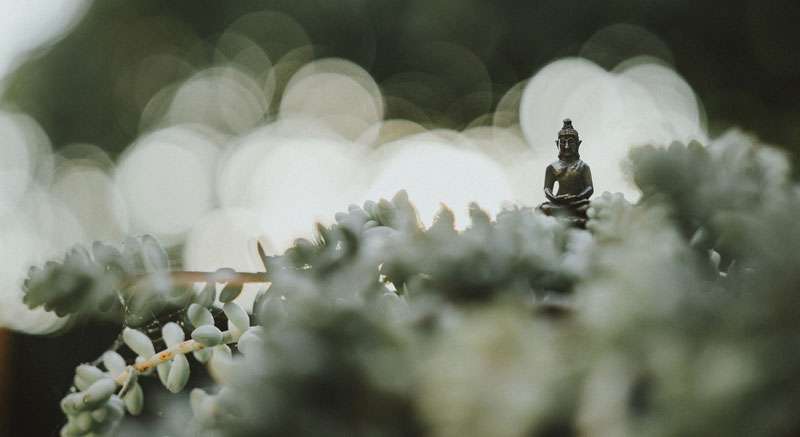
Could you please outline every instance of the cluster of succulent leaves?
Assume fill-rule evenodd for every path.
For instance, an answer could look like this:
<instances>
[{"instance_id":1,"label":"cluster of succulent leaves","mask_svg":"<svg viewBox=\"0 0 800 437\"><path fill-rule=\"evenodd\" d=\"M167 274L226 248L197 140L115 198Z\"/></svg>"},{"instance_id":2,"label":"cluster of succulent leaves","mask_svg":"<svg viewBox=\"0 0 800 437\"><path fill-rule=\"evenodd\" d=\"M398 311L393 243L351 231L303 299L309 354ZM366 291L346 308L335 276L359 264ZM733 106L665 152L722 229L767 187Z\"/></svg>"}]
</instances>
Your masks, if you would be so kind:
<instances>
[{"instance_id":1,"label":"cluster of succulent leaves","mask_svg":"<svg viewBox=\"0 0 800 437\"><path fill-rule=\"evenodd\" d=\"M73 320L79 320L88 317L101 318L132 326L141 326L164 314L183 308L191 302L192 295L190 287L174 287L170 278L170 264L168 254L154 237L147 235L140 238L127 238L120 247L101 242L95 242L90 250L78 244L66 254L62 262L50 261L42 267L32 266L23 285L23 302L30 308L42 307L61 316L74 315Z\"/></svg>"},{"instance_id":2,"label":"cluster of succulent leaves","mask_svg":"<svg viewBox=\"0 0 800 437\"><path fill-rule=\"evenodd\" d=\"M281 257L276 257L266 263L272 282L271 295L283 293L284 287L293 287L303 277L326 289L325 293L344 299L356 295L368 299L373 296L387 295L386 285L391 287L390 295L439 298L456 303L487 302L502 294L532 299L535 295L549 292L568 293L584 273L585 262L580 252L592 242L588 234L569 230L557 222L544 219L531 208L506 209L498 215L495 222L476 204L469 205L470 224L464 231L457 231L453 212L443 206L434 218L431 227L424 228L405 192L401 191L390 201L366 202L362 208L352 204L347 211L335 214L337 224L330 227L318 227L318 238L316 243L301 239ZM354 294L352 284L354 277L361 277L365 278L357 286L363 290ZM346 281L339 281L339 276L347 276ZM290 280L282 281L287 272Z\"/></svg>"},{"instance_id":3,"label":"cluster of succulent leaves","mask_svg":"<svg viewBox=\"0 0 800 437\"><path fill-rule=\"evenodd\" d=\"M189 303L164 338L188 332L218 359L208 361L213 384L190 391L191 419L188 424L178 408L152 432L212 436L287 435L553 436L792 435L800 431L795 406L800 405L799 294L800 275L795 252L800 246L800 187L791 180L786 157L735 131L705 146L697 144L639 148L630 155L630 173L643 195L636 205L608 192L593 199L588 230L573 229L530 208L508 208L492 219L476 205L470 206L470 224L458 230L452 212L443 207L430 226L423 226L405 193L336 213L333 226L318 226L315 241L300 239L281 256L262 256L270 286L256 298L251 315L215 303L213 287L189 294ZM77 264L84 279L62 285L58 293L76 293L77 284L99 284L103 276L68 258L60 272L52 266L44 278L70 278ZM76 306L65 308L56 296L46 298L33 277L27 286L30 302L66 312L83 310ZM99 408L116 409L122 388L118 387ZM85 305L100 303L103 292L82 292ZM132 298L118 280L114 294L126 302ZM158 372L171 392L183 388ZM95 389L76 378L76 393ZM87 415L72 408L68 425ZM228 332L213 331L224 319L230 319ZM144 359L156 350L136 351ZM256 326L240 326L249 318Z\"/></svg>"},{"instance_id":4,"label":"cluster of succulent leaves","mask_svg":"<svg viewBox=\"0 0 800 437\"><path fill-rule=\"evenodd\" d=\"M231 365L232 351L228 344L236 343L241 351L255 348L260 341L260 327L251 327L249 314L235 302L228 301L221 307L229 328L223 332L216 326L217 322L209 308L216 299L216 287L205 287L196 297L199 302L204 302L207 307L196 302L189 305L179 322L168 322L161 327L160 336L155 343L145 331L125 327L120 335L124 344L136 357L129 365L121 354L114 350L108 350L94 363L81 364L76 368L73 387L60 404L68 420L59 433L63 436L95 436L116 434L121 421L126 413L135 416L143 412L144 394L138 378L156 373L161 383L172 393L180 393L189 381L190 365L187 356L190 352L199 363L206 363L211 377L220 378ZM186 340L186 331L189 327L193 328L190 340ZM163 344L164 349L157 352L156 343ZM237 295L231 295L227 300L232 300Z\"/></svg>"}]
</instances>

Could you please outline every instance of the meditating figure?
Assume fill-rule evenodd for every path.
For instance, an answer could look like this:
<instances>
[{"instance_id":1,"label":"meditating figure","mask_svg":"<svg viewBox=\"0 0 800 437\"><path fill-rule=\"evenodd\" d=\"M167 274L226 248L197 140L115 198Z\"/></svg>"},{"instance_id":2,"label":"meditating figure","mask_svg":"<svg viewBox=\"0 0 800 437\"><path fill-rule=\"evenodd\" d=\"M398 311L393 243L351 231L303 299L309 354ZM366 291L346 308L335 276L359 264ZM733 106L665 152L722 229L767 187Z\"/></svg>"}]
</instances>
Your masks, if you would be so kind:
<instances>
[{"instance_id":1,"label":"meditating figure","mask_svg":"<svg viewBox=\"0 0 800 437\"><path fill-rule=\"evenodd\" d=\"M590 167L579 158L579 147L581 143L578 133L573 127L570 119L564 119L562 128L559 132L556 144L559 150L558 160L548 166L545 173L544 193L548 201L538 207L544 214L566 219L578 227L584 227L587 220L586 212L590 205L589 197L593 194L593 185ZM558 182L558 194L553 194L554 184Z\"/></svg>"}]
</instances>

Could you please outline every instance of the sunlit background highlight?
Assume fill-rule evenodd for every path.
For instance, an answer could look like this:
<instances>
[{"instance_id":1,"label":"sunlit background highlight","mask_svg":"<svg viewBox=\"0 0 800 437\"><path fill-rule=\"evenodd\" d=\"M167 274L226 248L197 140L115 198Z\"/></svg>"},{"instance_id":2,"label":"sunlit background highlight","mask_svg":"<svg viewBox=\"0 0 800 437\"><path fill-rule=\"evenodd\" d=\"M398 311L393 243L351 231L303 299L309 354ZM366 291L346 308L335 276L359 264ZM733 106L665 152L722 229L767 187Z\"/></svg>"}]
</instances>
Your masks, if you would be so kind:
<instances>
[{"instance_id":1,"label":"sunlit background highlight","mask_svg":"<svg viewBox=\"0 0 800 437\"><path fill-rule=\"evenodd\" d=\"M670 45L643 27L622 22L601 28L584 41L575 56L555 58L529 77L518 77L497 96L484 60L488 46L426 41L403 55L408 68L376 79L366 68L351 60L328 56L326 48L294 17L280 11L264 10L233 17L224 32L203 39L169 17L149 18L135 25L165 33L143 36L140 45L125 46L127 55L108 59L120 72L109 92L127 111L119 111L117 122L133 132L134 139L119 153L107 154L105 144L59 144L55 148L38 120L8 104L0 113L0 287L0 326L31 332L49 331L62 323L51 314L26 309L20 302L20 284L28 266L62 254L72 244L122 240L127 235L151 234L183 256L184 269L209 270L225 265L249 272L261 269L254 250L257 240L272 254L282 253L295 238L312 236L314 222L330 223L336 211L406 189L419 210L421 222L428 224L442 204L454 210L458 227L465 224L468 203L475 202L494 215L506 205L536 206L540 202L544 168L557 157L554 141L562 119L571 117L583 140L581 156L592 168L596 192L620 192L634 202L639 196L623 166L628 151L637 145L710 140L706 110L690 84L674 68ZM0 3L5 36L0 44L0 75L7 86L10 73L24 61L40 55L66 35L92 6L88 0L8 1ZM376 41L360 17L349 24L364 31L357 53L374 53ZM137 51L154 46L162 38L171 41L144 55Z\"/></svg>"}]
</instances>

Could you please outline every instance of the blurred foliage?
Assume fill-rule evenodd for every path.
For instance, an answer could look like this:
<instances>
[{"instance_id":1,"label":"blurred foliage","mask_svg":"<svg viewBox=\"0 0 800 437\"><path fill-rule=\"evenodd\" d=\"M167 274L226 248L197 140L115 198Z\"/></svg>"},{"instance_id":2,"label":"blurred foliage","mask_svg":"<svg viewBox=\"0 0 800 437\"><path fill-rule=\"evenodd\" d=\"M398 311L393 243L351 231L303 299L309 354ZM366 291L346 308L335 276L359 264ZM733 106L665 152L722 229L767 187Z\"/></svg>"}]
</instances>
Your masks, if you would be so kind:
<instances>
[{"instance_id":1,"label":"blurred foliage","mask_svg":"<svg viewBox=\"0 0 800 437\"><path fill-rule=\"evenodd\" d=\"M65 255L63 262L50 261L42 267L34 266L29 270L28 277L23 284L23 302L31 309L41 307L60 316L73 316L71 320L85 322L91 318L133 326L139 326L152 321L160 316L187 306L192 300L192 290L172 284L169 274L169 260L166 252L154 237L147 235L140 238L128 238L122 245L121 250L109 244L95 242L90 251L78 244Z\"/></svg>"},{"instance_id":2,"label":"blurred foliage","mask_svg":"<svg viewBox=\"0 0 800 437\"><path fill-rule=\"evenodd\" d=\"M199 427L198 434L217 432L234 436L271 435L325 435L338 436L361 435L406 436L422 434L422 425L414 412L414 406L409 394L412 387L413 356L407 340L383 321L377 313L370 315L354 307L334 309L317 301L297 299L290 309L295 315L279 325L270 326L257 350L248 350L244 358L230 369L223 390L202 400L207 404L193 405Z\"/></svg>"},{"instance_id":3,"label":"blurred foliage","mask_svg":"<svg viewBox=\"0 0 800 437\"><path fill-rule=\"evenodd\" d=\"M455 229L451 212L444 206L430 227L422 226L406 193L337 213L335 225L318 227L316 240L298 240L283 256L263 257L271 285L256 298L252 318L259 326L247 329L233 358L208 362L215 382L190 394L193 418L189 424L180 407L164 407L167 420L127 428L154 433L224 436L257 435L338 435L533 436L622 435L791 436L800 431L795 407L800 403L800 356L797 352L798 273L794 256L800 244L800 190L790 179L786 155L734 130L707 146L674 144L667 148L644 147L631 152L630 171L644 195L636 206L608 192L593 201L587 230L572 229L531 209L506 209L493 220L476 205L471 208L471 224L464 230Z\"/></svg>"},{"instance_id":4,"label":"blurred foliage","mask_svg":"<svg viewBox=\"0 0 800 437\"><path fill-rule=\"evenodd\" d=\"M431 228L420 227L412 207L402 192L396 198L337 214L338 225L320 229L318 242L300 241L273 265L274 283L254 308L269 337L261 352L244 357L217 393L206 398L218 416L204 414L201 428L210 435L315 434L321 428L340 435L410 435L749 435L794 435L800 426L793 412L800 382L800 355L796 354L797 327L792 315L798 303L793 253L800 244L796 217L800 202L784 156L774 149L755 145L752 139L734 131L709 146L675 144L666 149L647 147L632 152L632 172L645 196L636 207L608 193L593 202L589 232L568 229L530 210L506 210L492 222L475 206L470 228L455 231L449 211L443 208ZM334 353L344 337L349 353ZM366 318L379 326L357 328ZM296 415L299 410L306 419L301 428ZM730 261L720 266L720 252ZM738 234L735 244L724 236Z\"/></svg>"}]
</instances>

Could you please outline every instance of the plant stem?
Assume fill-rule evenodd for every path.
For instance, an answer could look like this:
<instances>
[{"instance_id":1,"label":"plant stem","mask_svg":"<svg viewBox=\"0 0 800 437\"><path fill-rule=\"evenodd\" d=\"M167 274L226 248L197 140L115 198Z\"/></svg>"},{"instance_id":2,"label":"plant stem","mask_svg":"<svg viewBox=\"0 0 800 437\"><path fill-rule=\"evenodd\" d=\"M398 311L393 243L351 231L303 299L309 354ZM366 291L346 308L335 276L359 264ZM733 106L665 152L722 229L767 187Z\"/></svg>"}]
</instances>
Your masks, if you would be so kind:
<instances>
[{"instance_id":1,"label":"plant stem","mask_svg":"<svg viewBox=\"0 0 800 437\"><path fill-rule=\"evenodd\" d=\"M134 370L139 373L144 373L154 368L160 364L172 360L177 354L187 354L191 352L198 351L206 348L206 346L194 340L187 340L173 346L157 353L148 359L139 363L133 365ZM123 386L130 376L127 369L117 376L115 380L119 386ZM233 335L230 331L224 331L222 344L227 344L235 342Z\"/></svg>"}]
</instances>

